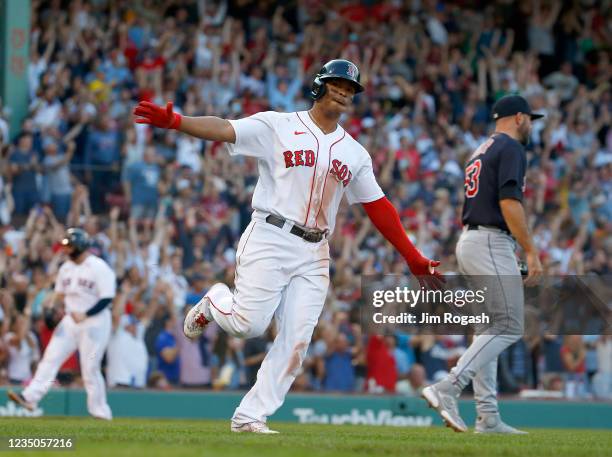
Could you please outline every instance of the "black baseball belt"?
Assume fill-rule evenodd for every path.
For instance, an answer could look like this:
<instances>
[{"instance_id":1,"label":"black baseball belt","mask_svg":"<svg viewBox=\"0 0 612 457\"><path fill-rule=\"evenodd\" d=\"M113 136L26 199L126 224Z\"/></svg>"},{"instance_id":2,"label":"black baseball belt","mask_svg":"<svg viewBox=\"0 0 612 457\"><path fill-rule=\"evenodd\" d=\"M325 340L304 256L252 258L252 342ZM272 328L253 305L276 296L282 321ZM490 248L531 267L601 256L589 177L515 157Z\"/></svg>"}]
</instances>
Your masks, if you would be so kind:
<instances>
[{"instance_id":1,"label":"black baseball belt","mask_svg":"<svg viewBox=\"0 0 612 457\"><path fill-rule=\"evenodd\" d=\"M509 230L504 229L497 226L489 225L484 225L468 224L467 226L467 230L472 230L489 229L499 231L508 235L512 236Z\"/></svg>"},{"instance_id":2,"label":"black baseball belt","mask_svg":"<svg viewBox=\"0 0 612 457\"><path fill-rule=\"evenodd\" d=\"M290 233L303 239L308 242L316 243L321 241L326 236L327 232L316 230L309 230L303 229L299 227L294 224L291 229L289 233ZM287 221L284 218L271 214L266 217L265 221L270 224L282 229Z\"/></svg>"}]
</instances>

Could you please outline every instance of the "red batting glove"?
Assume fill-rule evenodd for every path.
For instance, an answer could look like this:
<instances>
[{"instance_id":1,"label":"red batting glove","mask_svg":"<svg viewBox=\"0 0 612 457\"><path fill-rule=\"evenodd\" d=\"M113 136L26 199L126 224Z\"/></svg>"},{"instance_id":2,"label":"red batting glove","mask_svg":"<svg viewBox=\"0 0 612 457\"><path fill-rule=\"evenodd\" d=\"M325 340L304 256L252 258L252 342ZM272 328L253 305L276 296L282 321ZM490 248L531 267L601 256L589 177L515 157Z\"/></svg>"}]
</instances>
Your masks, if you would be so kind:
<instances>
[{"instance_id":1,"label":"red batting glove","mask_svg":"<svg viewBox=\"0 0 612 457\"><path fill-rule=\"evenodd\" d=\"M422 287L429 289L440 289L445 282L445 280L441 273L435 269L440 265L439 261L430 260L419 253L419 255L406 259L410 270L417 279Z\"/></svg>"},{"instance_id":2,"label":"red batting glove","mask_svg":"<svg viewBox=\"0 0 612 457\"><path fill-rule=\"evenodd\" d=\"M168 101L165 108L146 101L141 101L135 108L133 111L133 115L137 117L135 121L136 123L153 125L155 127L170 129L177 129L180 127L182 116L179 114L173 111L173 103Z\"/></svg>"}]
</instances>

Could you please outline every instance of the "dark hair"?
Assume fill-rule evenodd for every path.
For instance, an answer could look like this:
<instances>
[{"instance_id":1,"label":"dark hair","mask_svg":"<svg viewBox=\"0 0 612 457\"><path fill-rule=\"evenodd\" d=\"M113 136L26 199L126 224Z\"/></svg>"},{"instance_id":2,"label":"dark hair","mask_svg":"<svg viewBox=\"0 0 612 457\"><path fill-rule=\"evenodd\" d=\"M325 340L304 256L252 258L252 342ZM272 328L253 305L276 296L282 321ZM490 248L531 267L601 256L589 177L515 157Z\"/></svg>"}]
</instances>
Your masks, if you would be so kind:
<instances>
[{"instance_id":1,"label":"dark hair","mask_svg":"<svg viewBox=\"0 0 612 457\"><path fill-rule=\"evenodd\" d=\"M16 144L17 144L24 138L29 136L30 138L34 138L33 137L32 133L28 132L22 132L17 136L16 140Z\"/></svg>"}]
</instances>

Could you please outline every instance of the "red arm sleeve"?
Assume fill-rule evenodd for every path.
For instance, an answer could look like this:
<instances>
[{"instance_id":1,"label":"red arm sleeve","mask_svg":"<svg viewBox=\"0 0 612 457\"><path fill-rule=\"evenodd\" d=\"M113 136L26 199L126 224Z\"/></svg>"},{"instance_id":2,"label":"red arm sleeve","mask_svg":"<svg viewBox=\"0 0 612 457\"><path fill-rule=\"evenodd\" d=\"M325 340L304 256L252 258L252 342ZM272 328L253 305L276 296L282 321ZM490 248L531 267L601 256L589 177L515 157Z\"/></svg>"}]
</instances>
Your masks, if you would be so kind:
<instances>
[{"instance_id":1,"label":"red arm sleeve","mask_svg":"<svg viewBox=\"0 0 612 457\"><path fill-rule=\"evenodd\" d=\"M432 274L430 270L430 262L432 267L439 265L439 262L433 262L422 255L409 239L401 223L398 212L389 200L385 197L374 201L362 204L368 216L376 227L383 235L400 253L405 259L408 264L411 271L414 275L428 275Z\"/></svg>"},{"instance_id":2,"label":"red arm sleeve","mask_svg":"<svg viewBox=\"0 0 612 457\"><path fill-rule=\"evenodd\" d=\"M401 223L398 212L387 198L387 197L382 198L368 203L364 203L363 206L368 216L379 231L389 241L393 244L393 245L408 262L412 259L416 257L422 256L409 239Z\"/></svg>"}]
</instances>

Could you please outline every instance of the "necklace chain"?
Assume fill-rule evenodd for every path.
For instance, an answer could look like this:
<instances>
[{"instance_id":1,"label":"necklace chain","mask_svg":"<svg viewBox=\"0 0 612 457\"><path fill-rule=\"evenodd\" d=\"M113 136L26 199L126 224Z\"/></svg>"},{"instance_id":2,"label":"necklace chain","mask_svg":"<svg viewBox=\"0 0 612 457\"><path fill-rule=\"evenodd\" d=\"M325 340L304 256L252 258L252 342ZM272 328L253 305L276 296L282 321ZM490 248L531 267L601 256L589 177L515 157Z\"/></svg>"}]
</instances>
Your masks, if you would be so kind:
<instances>
[{"instance_id":1,"label":"necklace chain","mask_svg":"<svg viewBox=\"0 0 612 457\"><path fill-rule=\"evenodd\" d=\"M325 134L332 133L330 132L326 132L321 126L315 119L312 115L311 113L311 109L310 111L309 109L308 114L310 118L321 131Z\"/></svg>"}]
</instances>

